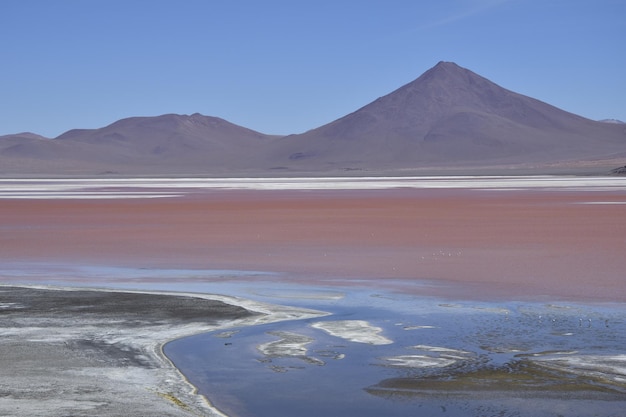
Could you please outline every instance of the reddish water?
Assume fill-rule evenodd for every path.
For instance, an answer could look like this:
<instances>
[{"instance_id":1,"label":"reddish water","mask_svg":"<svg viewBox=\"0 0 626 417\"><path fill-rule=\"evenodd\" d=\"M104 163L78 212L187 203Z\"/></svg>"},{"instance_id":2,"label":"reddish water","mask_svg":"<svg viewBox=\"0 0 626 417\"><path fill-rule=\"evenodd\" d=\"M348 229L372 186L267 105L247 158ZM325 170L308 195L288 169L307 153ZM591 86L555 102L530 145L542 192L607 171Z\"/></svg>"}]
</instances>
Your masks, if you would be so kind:
<instances>
[{"instance_id":1,"label":"reddish water","mask_svg":"<svg viewBox=\"0 0 626 417\"><path fill-rule=\"evenodd\" d=\"M444 283L461 283L457 290L445 287L448 295L470 298L549 296L585 300L626 301L626 204L579 204L590 202L626 202L626 194L619 192L427 190L400 190L340 191L209 191L171 199L65 200L4 200L0 202L0 262L17 261L69 262L140 267L228 269L284 272L283 279L326 283L340 279L344 285L355 280L368 280L370 285L401 286L406 280L429 279ZM436 287L425 291L440 295Z\"/></svg>"}]
</instances>

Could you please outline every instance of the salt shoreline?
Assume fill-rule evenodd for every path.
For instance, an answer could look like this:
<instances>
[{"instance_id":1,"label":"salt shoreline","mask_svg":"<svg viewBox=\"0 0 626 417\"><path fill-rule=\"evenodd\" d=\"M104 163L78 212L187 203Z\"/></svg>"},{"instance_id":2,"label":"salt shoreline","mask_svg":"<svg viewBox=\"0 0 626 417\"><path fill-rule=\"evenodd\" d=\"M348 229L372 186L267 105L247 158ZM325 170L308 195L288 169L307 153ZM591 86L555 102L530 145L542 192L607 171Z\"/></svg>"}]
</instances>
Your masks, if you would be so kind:
<instances>
[{"instance_id":1,"label":"salt shoreline","mask_svg":"<svg viewBox=\"0 0 626 417\"><path fill-rule=\"evenodd\" d=\"M173 340L192 335L222 329L323 316L323 312L268 304L229 296L178 292L144 291L66 287L11 285L1 284L0 299L5 299L10 291L17 289L31 291L74 293L88 293L183 297L224 302L229 310L238 306L254 314L243 318L221 319L214 323L188 321L181 326L173 320L155 323L129 324L129 318L138 319L131 314L117 311L95 317L86 315L76 316L71 309L50 312L47 318L41 316L41 311L29 318L29 308L14 303L6 303L2 310L3 315L10 314L10 325L0 328L3 369L4 378L0 388L5 394L0 399L0 415L30 416L45 410L46 415L106 415L118 415L122 411L131 414L173 416L203 415L225 417L207 398L197 393L196 389L163 352L163 346ZM67 363L53 361L55 355L63 358ZM93 395L85 394L86 389ZM148 319L141 316L140 321Z\"/></svg>"}]
</instances>

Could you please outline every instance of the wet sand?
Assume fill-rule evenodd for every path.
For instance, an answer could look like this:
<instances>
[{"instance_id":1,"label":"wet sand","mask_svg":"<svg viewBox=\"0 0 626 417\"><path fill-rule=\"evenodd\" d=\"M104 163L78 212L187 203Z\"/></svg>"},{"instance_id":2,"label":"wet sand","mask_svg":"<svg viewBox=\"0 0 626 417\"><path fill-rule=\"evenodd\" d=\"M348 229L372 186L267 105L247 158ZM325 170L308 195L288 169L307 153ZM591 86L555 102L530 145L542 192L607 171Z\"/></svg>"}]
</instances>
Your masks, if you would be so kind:
<instances>
[{"instance_id":1,"label":"wet sand","mask_svg":"<svg viewBox=\"0 0 626 417\"><path fill-rule=\"evenodd\" d=\"M623 272L626 268L626 195L623 191L420 189L391 189L387 190L231 191L197 191L180 197L156 199L53 200L1 200L0 205L0 262L51 262L156 268L230 269L279 272L275 279L309 283L377 286L440 296L488 299L498 297L517 299L546 297L590 301L626 301L626 286ZM424 280L432 285L412 285L417 280Z\"/></svg>"}]
</instances>

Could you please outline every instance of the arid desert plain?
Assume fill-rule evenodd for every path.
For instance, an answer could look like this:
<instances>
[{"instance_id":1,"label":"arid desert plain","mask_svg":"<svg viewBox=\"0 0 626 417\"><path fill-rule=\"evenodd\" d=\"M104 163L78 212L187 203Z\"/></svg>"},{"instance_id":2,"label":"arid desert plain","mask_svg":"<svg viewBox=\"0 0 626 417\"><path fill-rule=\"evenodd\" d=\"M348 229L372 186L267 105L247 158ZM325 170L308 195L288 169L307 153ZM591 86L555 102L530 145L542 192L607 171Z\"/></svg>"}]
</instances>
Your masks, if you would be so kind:
<instances>
[{"instance_id":1,"label":"arid desert plain","mask_svg":"<svg viewBox=\"0 0 626 417\"><path fill-rule=\"evenodd\" d=\"M254 179L196 179L0 180L0 362L0 416L226 415L235 417L332 415L443 416L619 416L626 407L626 180L622 177L517 176L461 177Z\"/></svg>"}]
</instances>

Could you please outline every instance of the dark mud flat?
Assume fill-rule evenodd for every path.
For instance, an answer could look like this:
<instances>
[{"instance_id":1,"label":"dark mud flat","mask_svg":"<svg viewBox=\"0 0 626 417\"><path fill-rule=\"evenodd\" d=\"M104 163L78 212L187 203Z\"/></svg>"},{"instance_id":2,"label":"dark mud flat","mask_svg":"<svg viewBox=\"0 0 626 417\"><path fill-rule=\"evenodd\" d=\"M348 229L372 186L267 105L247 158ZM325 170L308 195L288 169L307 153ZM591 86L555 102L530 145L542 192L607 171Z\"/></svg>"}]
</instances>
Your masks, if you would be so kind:
<instances>
[{"instance_id":1,"label":"dark mud flat","mask_svg":"<svg viewBox=\"0 0 626 417\"><path fill-rule=\"evenodd\" d=\"M259 315L238 306L200 297L83 290L60 290L14 287L0 287L0 416L121 416L161 416L218 415L202 397L193 394L193 390L161 352L161 344L174 338L222 327L230 323L240 323Z\"/></svg>"},{"instance_id":2,"label":"dark mud flat","mask_svg":"<svg viewBox=\"0 0 626 417\"><path fill-rule=\"evenodd\" d=\"M13 287L0 287L0 312L3 318L21 316L26 312L31 317L49 317L53 313L56 319L64 315L68 318L96 318L103 321L124 320L124 324L128 326L150 324L157 324L165 320L172 324L188 322L190 320L199 320L206 323L214 323L220 320L240 318L254 314L241 307L227 304L220 301L191 297L140 293L85 290L66 290Z\"/></svg>"}]
</instances>

